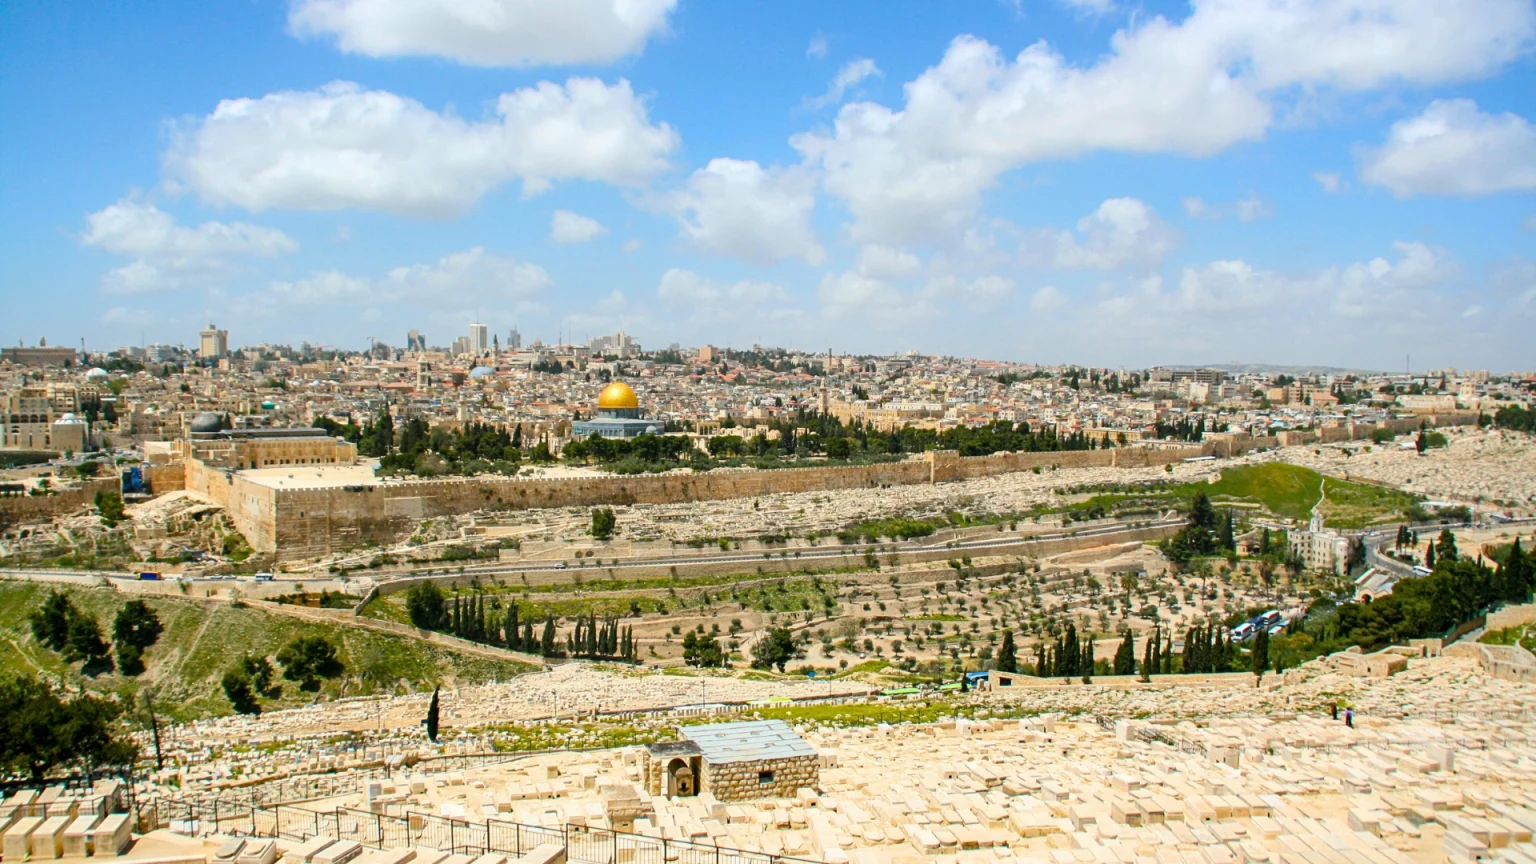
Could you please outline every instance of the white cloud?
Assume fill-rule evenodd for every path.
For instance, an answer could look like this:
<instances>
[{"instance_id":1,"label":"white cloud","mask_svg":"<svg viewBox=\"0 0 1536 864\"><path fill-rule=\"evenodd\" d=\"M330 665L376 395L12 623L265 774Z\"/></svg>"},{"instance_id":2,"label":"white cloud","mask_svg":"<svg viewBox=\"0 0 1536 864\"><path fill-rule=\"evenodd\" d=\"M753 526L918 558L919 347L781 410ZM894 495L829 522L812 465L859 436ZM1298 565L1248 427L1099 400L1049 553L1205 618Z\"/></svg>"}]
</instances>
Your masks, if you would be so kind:
<instances>
[{"instance_id":1,"label":"white cloud","mask_svg":"<svg viewBox=\"0 0 1536 864\"><path fill-rule=\"evenodd\" d=\"M237 313L258 317L280 315L296 308L333 308L370 306L383 303L422 307L451 317L463 311L518 306L544 293L554 282L543 267L486 251L482 246L445 256L433 263L395 267L380 278L353 275L334 269L315 272L300 280L272 282L265 291L238 298L233 307Z\"/></svg>"},{"instance_id":2,"label":"white cloud","mask_svg":"<svg viewBox=\"0 0 1536 864\"><path fill-rule=\"evenodd\" d=\"M1050 311L1062 308L1068 304L1066 298L1058 288L1052 285L1046 285L1033 293L1030 300L1030 308L1037 311Z\"/></svg>"},{"instance_id":3,"label":"white cloud","mask_svg":"<svg viewBox=\"0 0 1536 864\"><path fill-rule=\"evenodd\" d=\"M271 258L296 251L299 245L282 231L246 223L204 222L194 228L178 225L172 215L132 198L126 198L86 216L87 228L81 242L136 260L103 276L103 288L110 293L155 293L211 283L231 274L235 269L231 257Z\"/></svg>"},{"instance_id":4,"label":"white cloud","mask_svg":"<svg viewBox=\"0 0 1536 864\"><path fill-rule=\"evenodd\" d=\"M794 301L783 287L773 283L745 280L725 285L703 277L692 271L679 268L672 268L664 273L658 287L658 297L664 301L693 306L713 306L727 303L732 306L758 306L768 304L788 304Z\"/></svg>"},{"instance_id":5,"label":"white cloud","mask_svg":"<svg viewBox=\"0 0 1536 864\"><path fill-rule=\"evenodd\" d=\"M477 122L430 110L418 102L386 91L368 91L341 81L314 91L285 91L254 99L223 100L210 115L182 125L164 159L168 177L193 189L207 202L259 211L271 207L322 210L364 208L415 216L442 217L464 212L486 193L513 178L522 178L526 194L545 190L553 181L581 179L637 186L667 166L667 157L679 147L679 136L666 124L651 124L644 105L624 79L609 87L597 79L573 78L564 86L548 82L500 95L493 115Z\"/></svg>"},{"instance_id":6,"label":"white cloud","mask_svg":"<svg viewBox=\"0 0 1536 864\"><path fill-rule=\"evenodd\" d=\"M813 109L817 109L842 102L848 91L869 78L884 75L872 59L864 58L857 58L845 64L839 71L822 96L807 100L806 105Z\"/></svg>"},{"instance_id":7,"label":"white cloud","mask_svg":"<svg viewBox=\"0 0 1536 864\"><path fill-rule=\"evenodd\" d=\"M1206 219L1213 218L1211 209L1201 197L1183 197L1181 203L1188 217L1198 219Z\"/></svg>"},{"instance_id":8,"label":"white cloud","mask_svg":"<svg viewBox=\"0 0 1536 864\"><path fill-rule=\"evenodd\" d=\"M1420 115L1394 123L1383 146L1363 152L1361 176L1367 182L1388 188L1400 199L1420 195L1481 196L1505 191L1536 191L1536 129L1525 119L1512 113L1492 114L1482 113L1471 99L1435 100Z\"/></svg>"},{"instance_id":9,"label":"white cloud","mask_svg":"<svg viewBox=\"0 0 1536 864\"><path fill-rule=\"evenodd\" d=\"M1340 174L1320 171L1315 171L1310 175L1319 185L1326 194L1337 194L1347 189L1348 185L1347 181L1343 181Z\"/></svg>"},{"instance_id":10,"label":"white cloud","mask_svg":"<svg viewBox=\"0 0 1536 864\"><path fill-rule=\"evenodd\" d=\"M1187 216L1194 219L1209 221L1219 221L1233 216L1242 222L1249 223L1268 215L1271 211L1268 203L1251 192L1248 197L1229 204L1212 204L1199 197L1185 197L1180 200Z\"/></svg>"},{"instance_id":11,"label":"white cloud","mask_svg":"<svg viewBox=\"0 0 1536 864\"><path fill-rule=\"evenodd\" d=\"M806 56L810 58L823 58L827 56L829 46L828 41L823 34L818 33L812 39L808 45L806 51Z\"/></svg>"},{"instance_id":12,"label":"white cloud","mask_svg":"<svg viewBox=\"0 0 1536 864\"><path fill-rule=\"evenodd\" d=\"M1476 304L1469 306L1461 312L1462 318L1469 318L1477 316L1483 311L1483 306Z\"/></svg>"},{"instance_id":13,"label":"white cloud","mask_svg":"<svg viewBox=\"0 0 1536 864\"><path fill-rule=\"evenodd\" d=\"M605 233L609 230L596 220L567 210L556 210L552 217L550 238L560 244L572 244L588 242Z\"/></svg>"},{"instance_id":14,"label":"white cloud","mask_svg":"<svg viewBox=\"0 0 1536 864\"><path fill-rule=\"evenodd\" d=\"M1089 66L1076 67L1042 41L1028 47L1010 62L993 46L970 35L954 39L941 61L904 87L905 103L899 111L867 101L843 105L831 130L797 135L791 143L825 172L824 188L846 202L854 218L853 239L894 243L932 242L959 235L969 226L983 193L1004 172L1026 164L1101 150L1212 155L1236 143L1263 138L1274 119L1273 98L1290 98L1299 87L1360 91L1400 81L1424 85L1488 74L1523 53L1536 30L1536 9L1526 0L1467 0L1457 8L1457 27L1446 27L1443 0L1326 0L1256 3L1243 0L1201 0L1182 23L1156 17L1115 33L1108 53Z\"/></svg>"},{"instance_id":15,"label":"white cloud","mask_svg":"<svg viewBox=\"0 0 1536 864\"><path fill-rule=\"evenodd\" d=\"M104 312L98 319L102 324L113 327L143 327L157 322L161 318L145 310L122 307L113 307Z\"/></svg>"},{"instance_id":16,"label":"white cloud","mask_svg":"<svg viewBox=\"0 0 1536 864\"><path fill-rule=\"evenodd\" d=\"M912 277L921 272L922 264L916 255L901 249L875 244L865 244L859 251L855 268L859 274L870 278L894 280Z\"/></svg>"},{"instance_id":17,"label":"white cloud","mask_svg":"<svg viewBox=\"0 0 1536 864\"><path fill-rule=\"evenodd\" d=\"M743 280L728 284L717 282L686 269L672 268L664 273L658 285L657 296L663 303L688 310L689 322L695 325L708 325L714 328L739 326L745 323L760 324L765 321L783 321L797 318L801 313L790 294L780 285L761 281Z\"/></svg>"},{"instance_id":18,"label":"white cloud","mask_svg":"<svg viewBox=\"0 0 1536 864\"><path fill-rule=\"evenodd\" d=\"M474 66L513 66L608 63L641 51L649 38L664 32L677 0L293 0L289 14L289 27L297 36L334 36L342 51L376 57L441 56Z\"/></svg>"},{"instance_id":19,"label":"white cloud","mask_svg":"<svg viewBox=\"0 0 1536 864\"><path fill-rule=\"evenodd\" d=\"M818 289L818 298L824 315L834 321L857 320L885 330L898 328L931 318L936 312L925 298L900 291L884 281L861 275L854 271L846 271L839 274L825 273Z\"/></svg>"},{"instance_id":20,"label":"white cloud","mask_svg":"<svg viewBox=\"0 0 1536 864\"><path fill-rule=\"evenodd\" d=\"M1250 223L1271 213L1271 209L1267 203L1255 194L1250 194L1249 197L1236 201L1235 210L1236 215L1240 222Z\"/></svg>"},{"instance_id":21,"label":"white cloud","mask_svg":"<svg viewBox=\"0 0 1536 864\"><path fill-rule=\"evenodd\" d=\"M712 254L725 255L762 265L797 258L813 265L822 263L826 254L809 221L816 204L812 178L800 170L763 169L757 162L717 158L691 176L686 189L673 195L669 206L681 224L683 234L695 247Z\"/></svg>"},{"instance_id":22,"label":"white cloud","mask_svg":"<svg viewBox=\"0 0 1536 864\"><path fill-rule=\"evenodd\" d=\"M1161 219L1149 205L1135 198L1107 199L1091 214L1078 221L1077 230L1084 238L1080 241L1070 231L1049 229L1027 233L1021 245L1021 261L1025 266L1063 270L1106 270L1155 267L1179 241L1179 233Z\"/></svg>"},{"instance_id":23,"label":"white cloud","mask_svg":"<svg viewBox=\"0 0 1536 864\"><path fill-rule=\"evenodd\" d=\"M985 276L973 279L964 279L950 275L934 278L925 287L921 295L926 299L949 302L959 302L968 306L985 308L996 307L1013 296L1015 288L1014 280L995 275Z\"/></svg>"},{"instance_id":24,"label":"white cloud","mask_svg":"<svg viewBox=\"0 0 1536 864\"><path fill-rule=\"evenodd\" d=\"M642 241L637 238L631 238L622 245L621 251L626 254L637 252L643 246Z\"/></svg>"}]
</instances>

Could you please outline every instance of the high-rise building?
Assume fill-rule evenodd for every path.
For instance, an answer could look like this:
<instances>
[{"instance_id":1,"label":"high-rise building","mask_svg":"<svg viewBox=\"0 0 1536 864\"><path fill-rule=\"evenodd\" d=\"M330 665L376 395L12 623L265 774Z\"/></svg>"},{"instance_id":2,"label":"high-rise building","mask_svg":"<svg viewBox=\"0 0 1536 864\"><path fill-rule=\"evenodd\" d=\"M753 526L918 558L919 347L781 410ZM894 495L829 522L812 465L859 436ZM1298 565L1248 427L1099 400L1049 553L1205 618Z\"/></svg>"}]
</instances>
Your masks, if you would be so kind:
<instances>
[{"instance_id":1,"label":"high-rise building","mask_svg":"<svg viewBox=\"0 0 1536 864\"><path fill-rule=\"evenodd\" d=\"M489 330L486 325L477 322L470 324L468 337L470 352L477 356L487 353L490 347Z\"/></svg>"},{"instance_id":2,"label":"high-rise building","mask_svg":"<svg viewBox=\"0 0 1536 864\"><path fill-rule=\"evenodd\" d=\"M205 359L211 359L223 356L228 353L228 331L218 329L211 322L208 327L199 332L199 357Z\"/></svg>"},{"instance_id":3,"label":"high-rise building","mask_svg":"<svg viewBox=\"0 0 1536 864\"><path fill-rule=\"evenodd\" d=\"M457 356L467 355L471 353L471 341L469 337L457 337L452 344L451 349L452 355Z\"/></svg>"},{"instance_id":4,"label":"high-rise building","mask_svg":"<svg viewBox=\"0 0 1536 864\"><path fill-rule=\"evenodd\" d=\"M409 352L424 352L426 348L425 338L420 333L418 329L413 328L409 331L407 341L406 350Z\"/></svg>"},{"instance_id":5,"label":"high-rise building","mask_svg":"<svg viewBox=\"0 0 1536 864\"><path fill-rule=\"evenodd\" d=\"M519 351L522 347L522 341L520 332L515 328L510 331L506 346L508 351Z\"/></svg>"}]
</instances>

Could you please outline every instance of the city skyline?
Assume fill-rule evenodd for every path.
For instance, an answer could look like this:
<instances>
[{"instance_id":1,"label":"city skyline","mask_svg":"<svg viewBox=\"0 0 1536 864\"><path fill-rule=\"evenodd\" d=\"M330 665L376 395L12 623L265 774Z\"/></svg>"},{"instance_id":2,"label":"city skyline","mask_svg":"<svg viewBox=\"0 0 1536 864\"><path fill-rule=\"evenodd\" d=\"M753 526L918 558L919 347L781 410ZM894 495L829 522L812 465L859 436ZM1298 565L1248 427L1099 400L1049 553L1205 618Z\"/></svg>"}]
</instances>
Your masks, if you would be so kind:
<instances>
[{"instance_id":1,"label":"city skyline","mask_svg":"<svg viewBox=\"0 0 1536 864\"><path fill-rule=\"evenodd\" d=\"M491 335L578 341L623 331L642 344L834 346L851 354L906 352L1112 367L1238 362L1396 370L1411 353L1416 367L1523 369L1536 312L1536 148L1532 2L1479 0L1461 8L1457 39L1447 39L1433 4L1333 0L1306 5L975 3L960 8L852 3L833 9L678 2L547 4L501 0L501 24L473 27L455 0L425 1L394 17L376 0L299 0L216 9L177 3L90 16L31 1L6 7L0 98L18 121L5 142L3 237L8 322L0 341L115 348L144 341L188 344L211 320L230 330L230 345L306 342L365 351L370 336L399 347L412 328L443 346L482 321ZM589 25L568 29L565 9Z\"/></svg>"}]
</instances>

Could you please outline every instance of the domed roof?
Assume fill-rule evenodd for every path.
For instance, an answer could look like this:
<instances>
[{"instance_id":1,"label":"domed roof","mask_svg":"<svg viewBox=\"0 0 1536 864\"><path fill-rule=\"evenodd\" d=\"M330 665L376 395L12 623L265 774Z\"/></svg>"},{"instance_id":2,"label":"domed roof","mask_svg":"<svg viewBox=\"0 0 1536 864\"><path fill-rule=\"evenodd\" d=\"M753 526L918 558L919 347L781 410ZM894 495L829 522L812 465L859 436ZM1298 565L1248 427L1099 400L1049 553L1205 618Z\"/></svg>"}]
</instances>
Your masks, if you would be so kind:
<instances>
[{"instance_id":1,"label":"domed roof","mask_svg":"<svg viewBox=\"0 0 1536 864\"><path fill-rule=\"evenodd\" d=\"M99 367L94 367L87 372L85 376L88 380L92 380L105 379L110 377L109 373L106 370Z\"/></svg>"},{"instance_id":2,"label":"domed roof","mask_svg":"<svg viewBox=\"0 0 1536 864\"><path fill-rule=\"evenodd\" d=\"M219 415L211 412L204 412L197 415L191 422L188 430L193 433L210 433L220 431L221 419Z\"/></svg>"},{"instance_id":3,"label":"domed roof","mask_svg":"<svg viewBox=\"0 0 1536 864\"><path fill-rule=\"evenodd\" d=\"M598 399L598 409L635 409L639 407L637 396L631 387L620 381L614 381L604 388Z\"/></svg>"},{"instance_id":4,"label":"domed roof","mask_svg":"<svg viewBox=\"0 0 1536 864\"><path fill-rule=\"evenodd\" d=\"M494 373L494 368L485 366L480 366L472 369L468 376L472 379L478 379Z\"/></svg>"}]
</instances>

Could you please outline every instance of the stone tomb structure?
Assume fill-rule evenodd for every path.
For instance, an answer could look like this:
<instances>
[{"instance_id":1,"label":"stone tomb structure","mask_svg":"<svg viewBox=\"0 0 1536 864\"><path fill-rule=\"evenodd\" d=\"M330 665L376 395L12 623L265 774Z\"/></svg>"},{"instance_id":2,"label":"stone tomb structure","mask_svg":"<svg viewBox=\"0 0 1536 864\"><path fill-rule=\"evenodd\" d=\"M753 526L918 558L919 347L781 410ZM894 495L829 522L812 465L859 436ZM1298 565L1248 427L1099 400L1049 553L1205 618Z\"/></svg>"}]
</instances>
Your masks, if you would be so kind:
<instances>
[{"instance_id":1,"label":"stone tomb structure","mask_svg":"<svg viewBox=\"0 0 1536 864\"><path fill-rule=\"evenodd\" d=\"M717 801L794 797L799 789L816 787L819 779L818 752L783 721L768 720L705 725L681 728L682 741L647 744L642 763L642 778L648 793L680 799L708 791Z\"/></svg>"}]
</instances>

